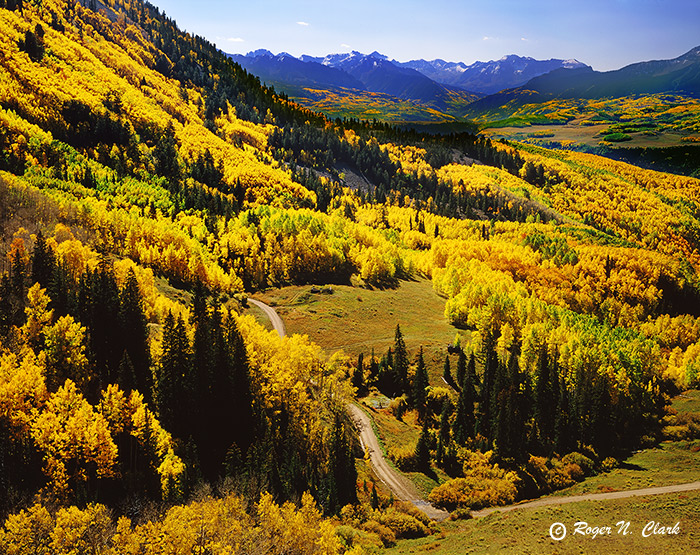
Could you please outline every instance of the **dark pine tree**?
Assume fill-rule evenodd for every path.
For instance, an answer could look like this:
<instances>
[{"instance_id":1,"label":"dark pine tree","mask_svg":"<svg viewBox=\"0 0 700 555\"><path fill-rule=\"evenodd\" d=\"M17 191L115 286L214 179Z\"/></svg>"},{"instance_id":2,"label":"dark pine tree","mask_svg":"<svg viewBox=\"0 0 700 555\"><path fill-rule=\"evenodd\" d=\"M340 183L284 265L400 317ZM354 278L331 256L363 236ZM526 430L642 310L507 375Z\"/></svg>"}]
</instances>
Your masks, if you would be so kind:
<instances>
[{"instance_id":1,"label":"dark pine tree","mask_svg":"<svg viewBox=\"0 0 700 555\"><path fill-rule=\"evenodd\" d=\"M418 470L425 472L430 471L430 435L428 430L427 419L423 423L421 434L416 445L414 456L415 462Z\"/></svg>"},{"instance_id":2,"label":"dark pine tree","mask_svg":"<svg viewBox=\"0 0 700 555\"><path fill-rule=\"evenodd\" d=\"M371 357L369 365L368 378L368 385L373 385L377 382L379 375L379 367L378 362L375 355L374 348L372 350Z\"/></svg>"},{"instance_id":3,"label":"dark pine tree","mask_svg":"<svg viewBox=\"0 0 700 555\"><path fill-rule=\"evenodd\" d=\"M463 382L467 367L466 362L466 356L460 348L458 355L458 362L457 366L456 375L457 384L461 386Z\"/></svg>"},{"instance_id":4,"label":"dark pine tree","mask_svg":"<svg viewBox=\"0 0 700 555\"><path fill-rule=\"evenodd\" d=\"M425 421L426 419L427 406L426 389L429 384L428 376L423 355L423 347L421 346L417 357L416 366L416 370L413 381L411 395L411 399L414 407L418 412L420 421Z\"/></svg>"},{"instance_id":5,"label":"dark pine tree","mask_svg":"<svg viewBox=\"0 0 700 555\"><path fill-rule=\"evenodd\" d=\"M452 405L448 398L443 401L443 407L441 413L440 424L436 454L436 460L438 465L443 466L446 452L450 444L450 429L449 418L452 412Z\"/></svg>"},{"instance_id":6,"label":"dark pine tree","mask_svg":"<svg viewBox=\"0 0 700 555\"><path fill-rule=\"evenodd\" d=\"M564 377L560 379L559 394L556 411L554 434L554 445L557 452L562 455L571 451L575 448L578 436L575 427L575 421L572 416L573 412L572 401Z\"/></svg>"},{"instance_id":7,"label":"dark pine tree","mask_svg":"<svg viewBox=\"0 0 700 555\"><path fill-rule=\"evenodd\" d=\"M451 373L449 354L446 354L443 370L443 378L445 382L449 385L453 387L455 386L454 379Z\"/></svg>"},{"instance_id":8,"label":"dark pine tree","mask_svg":"<svg viewBox=\"0 0 700 555\"><path fill-rule=\"evenodd\" d=\"M479 380L478 376L476 372L476 366L475 355L472 353L469 358L469 362L467 364L466 373L469 377L468 383L470 383L472 388L471 394L474 399L478 398L477 397L477 388L479 385Z\"/></svg>"},{"instance_id":9,"label":"dark pine tree","mask_svg":"<svg viewBox=\"0 0 700 555\"><path fill-rule=\"evenodd\" d=\"M184 322L181 315L177 320L169 313L165 320L163 328L163 341L161 361L158 376L157 390L158 394L157 404L162 425L175 436L182 439L186 439L190 437L192 430L191 411L194 394L194 386L192 372L192 359L191 348Z\"/></svg>"},{"instance_id":10,"label":"dark pine tree","mask_svg":"<svg viewBox=\"0 0 700 555\"><path fill-rule=\"evenodd\" d=\"M140 289L134 271L130 270L123 288L120 293L120 305L119 316L121 339L123 347L122 362L125 354L132 365L134 376L133 387L137 389L144 397L147 402L151 402L153 389L147 325Z\"/></svg>"},{"instance_id":11,"label":"dark pine tree","mask_svg":"<svg viewBox=\"0 0 700 555\"><path fill-rule=\"evenodd\" d=\"M128 393L135 389L139 389L136 386L136 375L133 363L126 349L124 352L118 368L117 383L121 390Z\"/></svg>"},{"instance_id":12,"label":"dark pine tree","mask_svg":"<svg viewBox=\"0 0 700 555\"><path fill-rule=\"evenodd\" d=\"M365 390L364 369L364 356L362 352L358 356L357 364L352 377L352 384L357 390L357 394L359 398L364 394Z\"/></svg>"},{"instance_id":13,"label":"dark pine tree","mask_svg":"<svg viewBox=\"0 0 700 555\"><path fill-rule=\"evenodd\" d=\"M474 392L474 388L471 382L469 373L465 373L462 383L460 385L460 389L453 427L453 436L456 443L460 445L464 445L468 439L473 438L476 424L474 409L474 403L476 399Z\"/></svg>"},{"instance_id":14,"label":"dark pine tree","mask_svg":"<svg viewBox=\"0 0 700 555\"><path fill-rule=\"evenodd\" d=\"M559 379L555 361L550 362L546 346L540 350L535 373L534 408L534 413L536 426L539 431L539 442L546 453L551 454L555 433L555 423L557 411L557 405L559 398Z\"/></svg>"},{"instance_id":15,"label":"dark pine tree","mask_svg":"<svg viewBox=\"0 0 700 555\"><path fill-rule=\"evenodd\" d=\"M408 373L409 361L406 347L402 333L398 324L397 324L395 333L394 352L394 363L393 365L398 381L399 379L398 388L400 392L407 392L408 388Z\"/></svg>"},{"instance_id":16,"label":"dark pine tree","mask_svg":"<svg viewBox=\"0 0 700 555\"><path fill-rule=\"evenodd\" d=\"M479 398L479 409L477 421L477 431L490 442L492 434L491 424L492 418L492 398L494 387L494 382L498 367L498 359L494 343L492 336L488 336L484 342L482 349L484 353L484 369Z\"/></svg>"},{"instance_id":17,"label":"dark pine tree","mask_svg":"<svg viewBox=\"0 0 700 555\"><path fill-rule=\"evenodd\" d=\"M47 244L43 234L40 230L37 234L32 259L31 284L39 282L42 287L47 288L49 287L56 263L53 251Z\"/></svg>"},{"instance_id":18,"label":"dark pine tree","mask_svg":"<svg viewBox=\"0 0 700 555\"><path fill-rule=\"evenodd\" d=\"M376 486L373 482L372 486L371 499L370 503L372 508L376 510L379 509L379 500Z\"/></svg>"},{"instance_id":19,"label":"dark pine tree","mask_svg":"<svg viewBox=\"0 0 700 555\"><path fill-rule=\"evenodd\" d=\"M336 416L329 455L329 473L335 487L336 502L335 506L329 508L331 513L335 513L345 505L357 502L357 475L352 448L346 429L340 418Z\"/></svg>"}]
</instances>

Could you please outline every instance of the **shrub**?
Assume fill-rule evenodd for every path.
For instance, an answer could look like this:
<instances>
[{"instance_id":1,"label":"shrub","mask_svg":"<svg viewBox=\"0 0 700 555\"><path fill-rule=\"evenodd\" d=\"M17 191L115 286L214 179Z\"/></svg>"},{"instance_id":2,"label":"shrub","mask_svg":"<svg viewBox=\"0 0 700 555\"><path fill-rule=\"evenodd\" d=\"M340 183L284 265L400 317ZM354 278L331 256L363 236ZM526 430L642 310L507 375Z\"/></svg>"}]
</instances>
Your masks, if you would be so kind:
<instances>
[{"instance_id":1,"label":"shrub","mask_svg":"<svg viewBox=\"0 0 700 555\"><path fill-rule=\"evenodd\" d=\"M457 478L449 481L433 489L429 496L431 503L449 510L468 507L474 509L495 505L503 505L514 501L517 494L517 486L519 479L516 473L502 469L496 464L491 463L492 451L486 454L468 451L466 455L464 465L464 478Z\"/></svg>"},{"instance_id":2,"label":"shrub","mask_svg":"<svg viewBox=\"0 0 700 555\"><path fill-rule=\"evenodd\" d=\"M618 467L620 463L614 457L608 457L602 461L601 466L601 472L608 472Z\"/></svg>"},{"instance_id":3,"label":"shrub","mask_svg":"<svg viewBox=\"0 0 700 555\"><path fill-rule=\"evenodd\" d=\"M385 512L375 517L376 521L390 529L395 534L396 538L416 538L426 536L430 534L428 527L416 518L407 514L399 512L393 509L390 509Z\"/></svg>"},{"instance_id":4,"label":"shrub","mask_svg":"<svg viewBox=\"0 0 700 555\"><path fill-rule=\"evenodd\" d=\"M341 525L337 526L335 530L342 544L347 548L351 548L356 543L359 536L359 532L352 527L347 525Z\"/></svg>"},{"instance_id":5,"label":"shrub","mask_svg":"<svg viewBox=\"0 0 700 555\"><path fill-rule=\"evenodd\" d=\"M371 520L363 524L362 529L376 535L384 546L385 547L390 547L396 545L396 537L393 531L388 527L379 523L375 520Z\"/></svg>"},{"instance_id":6,"label":"shrub","mask_svg":"<svg viewBox=\"0 0 700 555\"><path fill-rule=\"evenodd\" d=\"M569 475L563 472L561 468L553 468L548 471L547 478L547 482L549 486L552 491L566 488L572 486L575 482Z\"/></svg>"},{"instance_id":7,"label":"shrub","mask_svg":"<svg viewBox=\"0 0 700 555\"><path fill-rule=\"evenodd\" d=\"M662 432L664 438L668 440L674 441L678 441L686 439L690 436L690 431L687 425L672 425L663 427Z\"/></svg>"},{"instance_id":8,"label":"shrub","mask_svg":"<svg viewBox=\"0 0 700 555\"><path fill-rule=\"evenodd\" d=\"M450 520L466 520L472 518L471 510L466 508L456 508L450 515Z\"/></svg>"},{"instance_id":9,"label":"shrub","mask_svg":"<svg viewBox=\"0 0 700 555\"><path fill-rule=\"evenodd\" d=\"M603 140L610 142L620 142L632 140L631 136L624 133L616 132L618 133L611 133L604 136Z\"/></svg>"},{"instance_id":10,"label":"shrub","mask_svg":"<svg viewBox=\"0 0 700 555\"><path fill-rule=\"evenodd\" d=\"M415 469L416 467L415 447L407 446L408 447L394 448L389 448L389 457L396 466L403 471L410 471Z\"/></svg>"},{"instance_id":11,"label":"shrub","mask_svg":"<svg viewBox=\"0 0 700 555\"><path fill-rule=\"evenodd\" d=\"M360 527L361 524L369 520L370 516L370 511L366 504L349 504L344 506L341 510L341 518L343 523L356 527Z\"/></svg>"},{"instance_id":12,"label":"shrub","mask_svg":"<svg viewBox=\"0 0 700 555\"><path fill-rule=\"evenodd\" d=\"M388 409L392 414L395 417L400 421L408 409L408 404L404 395L393 399L388 405Z\"/></svg>"},{"instance_id":13,"label":"shrub","mask_svg":"<svg viewBox=\"0 0 700 555\"><path fill-rule=\"evenodd\" d=\"M572 463L578 465L587 477L591 475L595 472L595 465L594 461L582 454L577 452L571 452L562 458L562 462L565 464L570 464Z\"/></svg>"}]
</instances>

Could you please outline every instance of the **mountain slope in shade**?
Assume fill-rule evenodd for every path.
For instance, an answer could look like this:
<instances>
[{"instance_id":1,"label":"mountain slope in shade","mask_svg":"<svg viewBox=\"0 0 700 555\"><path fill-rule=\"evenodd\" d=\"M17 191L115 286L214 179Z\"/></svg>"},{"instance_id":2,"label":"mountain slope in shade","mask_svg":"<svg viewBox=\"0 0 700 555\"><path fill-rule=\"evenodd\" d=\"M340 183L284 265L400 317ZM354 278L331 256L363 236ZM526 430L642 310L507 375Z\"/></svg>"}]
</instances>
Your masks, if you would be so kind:
<instances>
[{"instance_id":1,"label":"mountain slope in shade","mask_svg":"<svg viewBox=\"0 0 700 555\"><path fill-rule=\"evenodd\" d=\"M696 47L687 53L675 59L642 62L629 65L617 70L606 72L598 72L591 70L560 70L533 79L526 85L529 89L563 98L590 98L617 97L638 94L668 92L677 92L700 96L700 47Z\"/></svg>"},{"instance_id":2,"label":"mountain slope in shade","mask_svg":"<svg viewBox=\"0 0 700 555\"><path fill-rule=\"evenodd\" d=\"M564 99L581 98L585 99L606 98L619 98L638 94L679 93L700 97L700 47L696 47L687 53L675 59L642 62L629 65L617 70L605 72L597 72L588 67L572 69L558 69L547 74L536 77L520 87L500 92L481 99L469 106L469 114L473 117L489 112L494 113L499 110L502 115L509 111L513 111L525 104L543 102L558 98Z\"/></svg>"},{"instance_id":3,"label":"mountain slope in shade","mask_svg":"<svg viewBox=\"0 0 700 555\"><path fill-rule=\"evenodd\" d=\"M492 94L505 89L513 88L523 85L533 78L558 69L573 69L590 67L576 60L562 60L558 59L538 60L528 57L522 57L515 55L509 55L495 61L483 62L476 62L468 66L462 62L449 62L439 59L430 61L420 60L413 60L405 63L393 62L398 66L414 69L439 83L458 87L471 91L484 94Z\"/></svg>"}]
</instances>

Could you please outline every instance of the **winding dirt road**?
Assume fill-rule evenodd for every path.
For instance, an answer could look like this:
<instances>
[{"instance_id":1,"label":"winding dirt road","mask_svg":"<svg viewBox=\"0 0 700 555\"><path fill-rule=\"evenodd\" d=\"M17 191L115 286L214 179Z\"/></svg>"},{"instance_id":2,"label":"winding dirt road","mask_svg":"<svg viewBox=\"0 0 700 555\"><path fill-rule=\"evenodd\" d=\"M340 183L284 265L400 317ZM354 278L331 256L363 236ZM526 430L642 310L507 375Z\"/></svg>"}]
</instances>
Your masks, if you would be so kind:
<instances>
[{"instance_id":1,"label":"winding dirt road","mask_svg":"<svg viewBox=\"0 0 700 555\"><path fill-rule=\"evenodd\" d=\"M361 445L369 455L372 466L380 480L386 484L395 498L410 502L425 513L429 518L440 521L445 519L450 514L436 508L426 501L411 482L401 475L388 464L384 457L377 438L372 427L370 419L359 407L353 404L347 404L347 410L359 430ZM258 300L248 298L248 302L261 309L270 320L274 328L282 338L286 335L286 331L283 321L274 308Z\"/></svg>"},{"instance_id":2,"label":"winding dirt road","mask_svg":"<svg viewBox=\"0 0 700 555\"><path fill-rule=\"evenodd\" d=\"M632 497L691 491L700 489L700 481L695 482L675 485L603 493L595 493L569 496L567 497L553 497L534 500L517 504L500 507L493 507L471 512L472 517L482 517L495 512L507 512L515 510L559 505L583 501L594 501L616 499L620 499Z\"/></svg>"},{"instance_id":3,"label":"winding dirt road","mask_svg":"<svg viewBox=\"0 0 700 555\"><path fill-rule=\"evenodd\" d=\"M247 298L248 303L252 304L261 309L269 319L271 322L273 327L278 333L282 337L286 336L286 331L285 326L283 321L274 308L260 301L251 298Z\"/></svg>"},{"instance_id":4,"label":"winding dirt road","mask_svg":"<svg viewBox=\"0 0 700 555\"><path fill-rule=\"evenodd\" d=\"M379 478L391 491L395 498L410 502L432 519L440 521L448 517L449 513L434 507L423 498L413 483L401 475L389 465L384 457L377 438L373 430L370 418L361 408L354 404L347 404L347 410L359 430L361 444L369 456L372 467Z\"/></svg>"}]
</instances>

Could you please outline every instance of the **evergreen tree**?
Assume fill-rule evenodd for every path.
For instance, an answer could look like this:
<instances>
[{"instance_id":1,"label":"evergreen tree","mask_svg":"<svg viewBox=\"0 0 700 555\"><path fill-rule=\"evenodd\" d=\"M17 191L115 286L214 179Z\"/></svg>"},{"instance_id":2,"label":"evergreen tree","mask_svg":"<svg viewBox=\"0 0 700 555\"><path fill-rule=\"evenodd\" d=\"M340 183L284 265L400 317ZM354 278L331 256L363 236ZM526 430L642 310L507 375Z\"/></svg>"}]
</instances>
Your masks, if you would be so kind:
<instances>
[{"instance_id":1,"label":"evergreen tree","mask_svg":"<svg viewBox=\"0 0 700 555\"><path fill-rule=\"evenodd\" d=\"M180 169L178 161L177 145L174 128L171 122L163 132L161 138L156 143L153 153L156 172L170 180L176 187L180 177Z\"/></svg>"},{"instance_id":2,"label":"evergreen tree","mask_svg":"<svg viewBox=\"0 0 700 555\"><path fill-rule=\"evenodd\" d=\"M399 392L407 392L408 380L408 371L409 363L407 349L399 325L397 324L395 333L393 365L394 371L398 380L397 388Z\"/></svg>"},{"instance_id":3,"label":"evergreen tree","mask_svg":"<svg viewBox=\"0 0 700 555\"><path fill-rule=\"evenodd\" d=\"M572 416L571 398L564 378L562 377L560 382L559 391L559 396L557 404L554 431L554 444L556 449L561 455L570 452L575 446L575 437L574 422Z\"/></svg>"},{"instance_id":4,"label":"evergreen tree","mask_svg":"<svg viewBox=\"0 0 700 555\"><path fill-rule=\"evenodd\" d=\"M478 376L476 372L476 368L475 355L472 353L469 358L469 361L467 365L466 373L469 377L468 382L472 387L472 391L470 393L476 401L477 395L477 389L476 389L479 384L479 380Z\"/></svg>"},{"instance_id":5,"label":"evergreen tree","mask_svg":"<svg viewBox=\"0 0 700 555\"><path fill-rule=\"evenodd\" d=\"M454 387L454 380L451 373L449 354L446 354L445 359L443 370L443 378L446 383Z\"/></svg>"},{"instance_id":6,"label":"evergreen tree","mask_svg":"<svg viewBox=\"0 0 700 555\"><path fill-rule=\"evenodd\" d=\"M401 394L404 390L401 385L402 381L400 376L396 367L396 358L391 347L390 346L387 353L382 359L379 366L379 372L378 385L380 390L386 395L390 397L393 397Z\"/></svg>"},{"instance_id":7,"label":"evergreen tree","mask_svg":"<svg viewBox=\"0 0 700 555\"><path fill-rule=\"evenodd\" d=\"M416 371L414 376L412 392L412 399L413 405L417 410L419 415L419 419L423 421L426 420L427 403L426 394L426 388L428 387L429 383L428 377L423 355L423 348L421 345L417 358L416 367Z\"/></svg>"},{"instance_id":8,"label":"evergreen tree","mask_svg":"<svg viewBox=\"0 0 700 555\"><path fill-rule=\"evenodd\" d=\"M414 456L418 470L424 471L425 472L430 470L430 435L428 430L427 419L426 419L423 424L422 432L416 445Z\"/></svg>"},{"instance_id":9,"label":"evergreen tree","mask_svg":"<svg viewBox=\"0 0 700 555\"><path fill-rule=\"evenodd\" d=\"M40 230L37 234L32 260L31 283L39 283L43 288L48 288L53 274L56 263L54 254L47 244L43 234Z\"/></svg>"},{"instance_id":10,"label":"evergreen tree","mask_svg":"<svg viewBox=\"0 0 700 555\"><path fill-rule=\"evenodd\" d=\"M485 339L482 348L484 355L484 370L479 399L479 411L477 421L477 426L478 432L490 441L491 437L492 399L495 377L498 366L498 359L492 335L488 335Z\"/></svg>"},{"instance_id":11,"label":"evergreen tree","mask_svg":"<svg viewBox=\"0 0 700 555\"><path fill-rule=\"evenodd\" d=\"M503 458L512 458L520 461L524 455L525 423L524 405L525 401L522 397L521 385L522 381L518 360L515 353L511 352L507 371L503 362L499 363L494 389L495 393L494 412L496 418L492 425L494 433L493 441L496 453Z\"/></svg>"},{"instance_id":12,"label":"evergreen tree","mask_svg":"<svg viewBox=\"0 0 700 555\"><path fill-rule=\"evenodd\" d=\"M465 373L462 383L460 385L460 389L453 427L453 434L455 442L460 445L464 445L468 439L474 438L475 424L474 404L475 400L473 384L471 383L469 374Z\"/></svg>"},{"instance_id":13,"label":"evergreen tree","mask_svg":"<svg viewBox=\"0 0 700 555\"><path fill-rule=\"evenodd\" d=\"M363 395L365 389L364 376L364 357L363 353L358 354L358 359L356 367L353 373L352 382L353 386L357 389L357 393L358 397Z\"/></svg>"},{"instance_id":14,"label":"evergreen tree","mask_svg":"<svg viewBox=\"0 0 700 555\"><path fill-rule=\"evenodd\" d=\"M460 347L458 354L458 363L456 372L456 376L457 384L461 385L463 383L467 368L466 363L466 356Z\"/></svg>"},{"instance_id":15,"label":"evergreen tree","mask_svg":"<svg viewBox=\"0 0 700 555\"><path fill-rule=\"evenodd\" d=\"M371 357L369 365L368 380L368 385L372 385L376 383L378 379L379 375L379 367L378 362L375 356L374 347L372 350Z\"/></svg>"},{"instance_id":16,"label":"evergreen tree","mask_svg":"<svg viewBox=\"0 0 700 555\"><path fill-rule=\"evenodd\" d=\"M152 375L150 365L150 353L148 339L148 329L140 289L134 271L130 270L123 288L120 294L120 302L119 319L121 327L120 338L123 345L123 351L132 365L135 382L132 384L144 397L148 403L152 398Z\"/></svg>"},{"instance_id":17,"label":"evergreen tree","mask_svg":"<svg viewBox=\"0 0 700 555\"><path fill-rule=\"evenodd\" d=\"M450 429L449 418L452 411L452 405L448 398L443 401L443 407L441 413L440 426L439 430L436 457L437 464L441 466L444 464L445 454L450 442Z\"/></svg>"},{"instance_id":18,"label":"evergreen tree","mask_svg":"<svg viewBox=\"0 0 700 555\"><path fill-rule=\"evenodd\" d=\"M122 391L127 393L136 388L136 375L133 363L126 349L124 352L118 368L117 383Z\"/></svg>"},{"instance_id":19,"label":"evergreen tree","mask_svg":"<svg viewBox=\"0 0 700 555\"><path fill-rule=\"evenodd\" d=\"M15 248L11 255L11 276L12 294L23 310L25 300L27 275L27 270L24 258L22 253L23 249Z\"/></svg>"},{"instance_id":20,"label":"evergreen tree","mask_svg":"<svg viewBox=\"0 0 700 555\"><path fill-rule=\"evenodd\" d=\"M345 505L357 502L357 474L351 446L346 430L339 416L336 416L329 454L329 478L334 485L335 503L329 506L329 512L335 513Z\"/></svg>"},{"instance_id":21,"label":"evergreen tree","mask_svg":"<svg viewBox=\"0 0 700 555\"><path fill-rule=\"evenodd\" d=\"M87 271L81 279L79 287L79 309L81 323L89 328L89 347L93 357L98 379L95 385L101 389L116 381L118 369L124 349L124 339L120 333L115 333L114 324L120 322L120 292L111 266L106 256L102 255L95 273ZM145 390L144 395L148 394Z\"/></svg>"},{"instance_id":22,"label":"evergreen tree","mask_svg":"<svg viewBox=\"0 0 700 555\"><path fill-rule=\"evenodd\" d=\"M371 499L370 503L372 508L372 509L376 510L379 509L379 500L377 492L376 486L373 482L372 486Z\"/></svg>"},{"instance_id":23,"label":"evergreen tree","mask_svg":"<svg viewBox=\"0 0 700 555\"><path fill-rule=\"evenodd\" d=\"M47 293L51 299L50 308L54 310L54 316L56 319L69 314L80 314L76 294L76 289L77 285L74 281L65 265L60 262L54 265L51 277L47 286Z\"/></svg>"},{"instance_id":24,"label":"evergreen tree","mask_svg":"<svg viewBox=\"0 0 700 555\"><path fill-rule=\"evenodd\" d=\"M546 346L540 350L535 373L534 412L536 426L539 431L539 441L547 450L554 440L557 405L559 398L559 378L557 374L555 362L550 363Z\"/></svg>"},{"instance_id":25,"label":"evergreen tree","mask_svg":"<svg viewBox=\"0 0 700 555\"><path fill-rule=\"evenodd\" d=\"M176 321L170 312L164 321L162 353L159 371L157 389L158 393L157 402L160 420L164 427L176 437L183 439L187 438L191 435L192 427L190 418L194 388L192 376L192 359L191 348L182 315Z\"/></svg>"}]
</instances>

